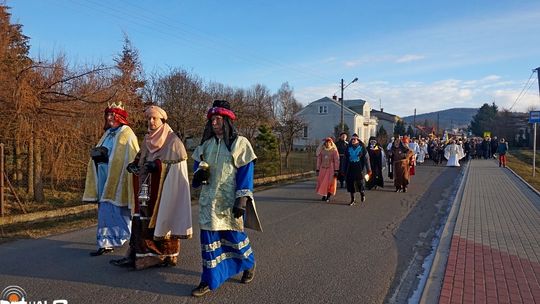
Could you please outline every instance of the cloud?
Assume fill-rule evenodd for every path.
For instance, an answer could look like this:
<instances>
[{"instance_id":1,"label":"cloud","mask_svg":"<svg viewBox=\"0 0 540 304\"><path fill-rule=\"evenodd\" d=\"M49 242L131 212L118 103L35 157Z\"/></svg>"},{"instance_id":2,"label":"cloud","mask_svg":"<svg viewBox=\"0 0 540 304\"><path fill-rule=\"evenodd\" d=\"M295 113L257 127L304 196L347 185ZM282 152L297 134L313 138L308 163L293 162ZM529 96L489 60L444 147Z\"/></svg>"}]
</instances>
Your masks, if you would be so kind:
<instances>
[{"instance_id":1,"label":"cloud","mask_svg":"<svg viewBox=\"0 0 540 304\"><path fill-rule=\"evenodd\" d=\"M355 67L367 64L371 64L378 63L376 64L387 63L406 63L410 62L417 61L424 59L425 57L424 55L410 54L404 55L375 55L363 56L359 58L355 59L348 60L344 62L344 65L349 68Z\"/></svg>"},{"instance_id":2,"label":"cloud","mask_svg":"<svg viewBox=\"0 0 540 304\"><path fill-rule=\"evenodd\" d=\"M424 82L414 81L402 83L393 83L386 81L360 82L348 87L345 92L345 99L354 99L359 98L367 100L373 108L379 108L379 99L385 111L401 116L413 115L415 108L419 114L459 107L472 108L479 108L485 103L491 104L493 102L501 109L510 109L522 89L525 82L508 81L497 75L490 75L474 80L447 79L431 82ZM305 105L324 96L331 97L336 90L336 85L322 85L324 86L310 87L301 89L295 94L298 100ZM526 112L536 105L540 105L540 101L536 90L529 87L513 108L512 111Z\"/></svg>"},{"instance_id":3,"label":"cloud","mask_svg":"<svg viewBox=\"0 0 540 304\"><path fill-rule=\"evenodd\" d=\"M425 58L425 56L421 55L408 54L396 59L396 63L405 63L415 61L417 61Z\"/></svg>"}]
</instances>

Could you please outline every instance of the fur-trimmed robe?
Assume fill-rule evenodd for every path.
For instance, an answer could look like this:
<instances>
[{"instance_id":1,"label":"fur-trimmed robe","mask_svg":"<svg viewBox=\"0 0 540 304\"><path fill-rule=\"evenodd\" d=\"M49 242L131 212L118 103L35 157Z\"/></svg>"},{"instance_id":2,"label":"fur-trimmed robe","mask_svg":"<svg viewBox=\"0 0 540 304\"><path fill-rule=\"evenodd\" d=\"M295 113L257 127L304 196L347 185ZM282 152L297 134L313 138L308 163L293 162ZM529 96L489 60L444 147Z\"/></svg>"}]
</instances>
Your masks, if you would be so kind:
<instances>
[{"instance_id":1,"label":"fur-trimmed robe","mask_svg":"<svg viewBox=\"0 0 540 304\"><path fill-rule=\"evenodd\" d=\"M108 202L114 205L122 207L128 207L133 211L134 203L134 195L133 180L126 170L127 165L134 160L139 149L137 137L129 126L123 125L116 132L118 133L112 150L109 154L109 158L107 178L102 195L98 198L98 182L96 166L92 158L88 163L87 168L87 172L83 197L83 202ZM101 146L106 137L110 135L110 128L102 136L96 147Z\"/></svg>"}]
</instances>

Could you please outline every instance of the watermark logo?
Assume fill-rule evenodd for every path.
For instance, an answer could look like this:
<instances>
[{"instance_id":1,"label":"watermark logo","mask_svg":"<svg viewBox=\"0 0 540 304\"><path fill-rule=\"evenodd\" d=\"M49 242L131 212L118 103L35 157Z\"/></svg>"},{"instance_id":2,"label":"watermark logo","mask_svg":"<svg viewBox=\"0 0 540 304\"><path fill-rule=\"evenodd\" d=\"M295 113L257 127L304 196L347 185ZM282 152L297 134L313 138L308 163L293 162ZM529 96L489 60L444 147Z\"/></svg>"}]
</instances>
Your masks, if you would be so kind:
<instances>
[{"instance_id":1,"label":"watermark logo","mask_svg":"<svg viewBox=\"0 0 540 304\"><path fill-rule=\"evenodd\" d=\"M35 301L30 301L27 299L27 295L24 289L16 285L12 285L5 288L2 292L0 298L0 304L47 304L47 300L41 301L43 300ZM53 300L51 304L68 304L67 300L62 299L60 300Z\"/></svg>"},{"instance_id":2,"label":"watermark logo","mask_svg":"<svg viewBox=\"0 0 540 304\"><path fill-rule=\"evenodd\" d=\"M5 288L2 292L1 297L0 304L13 304L11 303L20 304L26 304L27 293L26 295L26 293L21 287L13 285Z\"/></svg>"}]
</instances>

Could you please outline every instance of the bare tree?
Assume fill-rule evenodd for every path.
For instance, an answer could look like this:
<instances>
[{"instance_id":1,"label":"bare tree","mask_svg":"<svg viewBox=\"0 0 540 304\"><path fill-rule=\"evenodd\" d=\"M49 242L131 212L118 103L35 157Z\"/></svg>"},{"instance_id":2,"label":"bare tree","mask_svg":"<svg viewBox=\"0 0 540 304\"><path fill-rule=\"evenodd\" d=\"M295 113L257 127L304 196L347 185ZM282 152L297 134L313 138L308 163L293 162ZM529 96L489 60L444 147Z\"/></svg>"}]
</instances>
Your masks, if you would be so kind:
<instances>
[{"instance_id":1,"label":"bare tree","mask_svg":"<svg viewBox=\"0 0 540 304\"><path fill-rule=\"evenodd\" d=\"M240 107L236 106L235 110L239 115L238 127L242 134L253 143L257 135L259 127L263 125L270 126L274 125L273 114L273 103L272 96L268 88L260 84L256 84L245 92L245 96Z\"/></svg>"},{"instance_id":2,"label":"bare tree","mask_svg":"<svg viewBox=\"0 0 540 304\"><path fill-rule=\"evenodd\" d=\"M276 112L276 122L275 129L279 136L285 155L285 167L289 169L289 157L293 147L294 139L298 138L302 133L306 124L300 117L296 115L302 108L302 106L294 97L294 92L287 82L285 82L274 96L274 100Z\"/></svg>"},{"instance_id":3,"label":"bare tree","mask_svg":"<svg viewBox=\"0 0 540 304\"><path fill-rule=\"evenodd\" d=\"M182 140L189 138L198 133L202 124L204 124L203 115L206 106L204 103L204 93L202 89L202 80L198 77L182 69L173 69L168 74L155 77L152 82L151 88L146 89L148 93L153 92L153 102L161 106L168 114L168 122L173 130L175 130Z\"/></svg>"}]
</instances>

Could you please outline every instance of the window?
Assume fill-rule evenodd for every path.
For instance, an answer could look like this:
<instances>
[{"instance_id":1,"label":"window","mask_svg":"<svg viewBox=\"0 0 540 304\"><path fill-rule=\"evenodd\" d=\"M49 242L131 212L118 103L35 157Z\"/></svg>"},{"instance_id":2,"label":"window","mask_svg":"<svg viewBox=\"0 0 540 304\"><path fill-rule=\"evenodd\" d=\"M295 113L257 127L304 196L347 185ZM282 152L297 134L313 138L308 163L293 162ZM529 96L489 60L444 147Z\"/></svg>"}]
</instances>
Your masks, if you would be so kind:
<instances>
[{"instance_id":1,"label":"window","mask_svg":"<svg viewBox=\"0 0 540 304\"><path fill-rule=\"evenodd\" d=\"M319 106L319 114L327 114L328 112L328 106L324 105L320 105L322 106Z\"/></svg>"},{"instance_id":2,"label":"window","mask_svg":"<svg viewBox=\"0 0 540 304\"><path fill-rule=\"evenodd\" d=\"M303 137L306 138L308 137L308 127L306 126L304 126L303 131Z\"/></svg>"}]
</instances>

